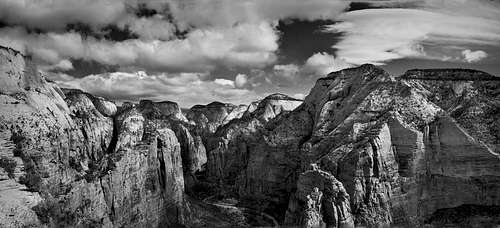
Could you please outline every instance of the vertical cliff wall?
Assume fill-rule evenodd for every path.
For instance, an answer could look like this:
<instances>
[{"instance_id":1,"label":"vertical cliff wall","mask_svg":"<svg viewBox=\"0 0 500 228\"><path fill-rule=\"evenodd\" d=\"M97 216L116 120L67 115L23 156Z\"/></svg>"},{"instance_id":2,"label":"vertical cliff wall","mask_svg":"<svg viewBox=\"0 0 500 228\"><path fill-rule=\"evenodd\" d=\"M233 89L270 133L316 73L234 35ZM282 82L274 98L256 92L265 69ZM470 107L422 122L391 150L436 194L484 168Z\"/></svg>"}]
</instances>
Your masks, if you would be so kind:
<instances>
[{"instance_id":1,"label":"vertical cliff wall","mask_svg":"<svg viewBox=\"0 0 500 228\"><path fill-rule=\"evenodd\" d=\"M174 132L148 112L149 109L137 110L133 108L116 115L117 109L112 102L75 90L62 90L45 81L29 58L12 49L1 47L0 52L0 101L2 105L0 109L1 160L0 199L0 226L12 227L35 226L97 226L110 227L133 226L154 226L182 224L185 222L185 212L184 185L180 145ZM158 104L158 109L166 110L172 113L171 106ZM173 113L175 118L180 118L180 108L178 113Z\"/></svg>"}]
</instances>

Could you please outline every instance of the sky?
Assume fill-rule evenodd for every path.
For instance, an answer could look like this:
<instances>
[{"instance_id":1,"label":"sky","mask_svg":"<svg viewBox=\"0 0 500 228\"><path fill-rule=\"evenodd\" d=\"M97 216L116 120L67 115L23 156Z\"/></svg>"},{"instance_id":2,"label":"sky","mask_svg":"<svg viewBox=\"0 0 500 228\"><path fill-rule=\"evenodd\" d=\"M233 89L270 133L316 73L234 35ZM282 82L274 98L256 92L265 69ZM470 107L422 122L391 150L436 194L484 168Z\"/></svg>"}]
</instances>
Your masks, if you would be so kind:
<instances>
[{"instance_id":1,"label":"sky","mask_svg":"<svg viewBox=\"0 0 500 228\"><path fill-rule=\"evenodd\" d=\"M158 101L171 100L185 107L219 101L244 105L278 91L302 99L309 91L317 79L331 72L368 63L378 65L394 75L400 75L406 70L418 68L469 68L481 70L500 76L500 1L492 0L379 0L357 1L335 0L84 0L0 0L0 45L14 48L33 57L43 75L63 87L76 88L119 102L147 99Z\"/></svg>"}]
</instances>

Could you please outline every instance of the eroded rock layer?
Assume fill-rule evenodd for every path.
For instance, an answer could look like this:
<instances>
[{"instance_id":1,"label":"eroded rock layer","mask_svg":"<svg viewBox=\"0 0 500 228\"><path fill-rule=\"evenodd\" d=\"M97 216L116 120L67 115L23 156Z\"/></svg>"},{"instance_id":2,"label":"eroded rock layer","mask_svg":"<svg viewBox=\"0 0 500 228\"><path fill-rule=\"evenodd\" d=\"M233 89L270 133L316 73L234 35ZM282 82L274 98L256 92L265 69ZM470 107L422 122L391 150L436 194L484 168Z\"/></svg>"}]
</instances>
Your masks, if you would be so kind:
<instances>
[{"instance_id":1,"label":"eroded rock layer","mask_svg":"<svg viewBox=\"0 0 500 228\"><path fill-rule=\"evenodd\" d=\"M128 227L135 226L144 227L169 226L186 223L188 205L185 198L181 147L174 131L155 115L155 111L167 116L183 120L178 106L170 103L151 104L145 101L139 106L143 109L129 108L118 114L116 106L107 100L76 90L61 90L43 79L30 59L11 49L0 48L1 71L0 98L2 105L0 111L1 146L0 215L0 226L5 227L45 226L52 227Z\"/></svg>"},{"instance_id":2,"label":"eroded rock layer","mask_svg":"<svg viewBox=\"0 0 500 228\"><path fill-rule=\"evenodd\" d=\"M320 172L326 172L342 183L350 200L349 209L355 224L373 226L387 224L396 224L408 226L420 226L444 209L470 205L490 206L499 204L500 164L498 141L500 100L498 90L500 83L498 78L479 71L454 69L446 70L413 70L397 78L372 65L364 65L359 67L336 72L318 80L303 104L292 111L255 127L255 121L242 119L237 131L231 131L230 125L221 127L218 132L222 137L209 153L208 169L213 175L235 184L238 196L268 201L267 209L290 225L331 223L323 213L313 213L304 197L300 198L301 177L310 170L311 164ZM225 156L214 156L228 152L238 158L236 165L220 165L222 164L236 164ZM317 187L322 191L322 184L318 182ZM286 207L291 215L285 216ZM236 134L232 132L245 132L245 134ZM236 145L234 150L228 145Z\"/></svg>"},{"instance_id":3,"label":"eroded rock layer","mask_svg":"<svg viewBox=\"0 0 500 228\"><path fill-rule=\"evenodd\" d=\"M219 196L237 197L243 207L275 217L282 225L313 227L324 226L328 227L379 226L387 225L420 227L426 224L434 227L479 225L484 226L499 226L500 208L500 79L481 71L456 69L411 70L399 77L392 76L378 67L367 65L335 72L319 79L303 102L281 94L274 94L252 104L237 106L218 102L194 106L184 114L177 103L142 100L139 104L125 103L119 108L111 101L78 90L62 89L45 81L29 58L12 49L0 47L0 227L7 227L208 227L232 227L246 223L232 221L231 215L221 213L216 206L199 201L199 188L215 188Z\"/></svg>"}]
</instances>

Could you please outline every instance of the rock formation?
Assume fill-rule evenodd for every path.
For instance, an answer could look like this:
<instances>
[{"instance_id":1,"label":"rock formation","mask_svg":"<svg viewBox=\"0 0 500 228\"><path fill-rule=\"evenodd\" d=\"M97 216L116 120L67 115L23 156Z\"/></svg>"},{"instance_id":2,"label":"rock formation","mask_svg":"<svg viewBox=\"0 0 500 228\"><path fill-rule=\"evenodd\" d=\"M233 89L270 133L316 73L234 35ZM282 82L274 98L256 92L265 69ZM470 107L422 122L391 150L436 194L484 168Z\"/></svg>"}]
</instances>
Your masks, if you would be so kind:
<instances>
[{"instance_id":1,"label":"rock formation","mask_svg":"<svg viewBox=\"0 0 500 228\"><path fill-rule=\"evenodd\" d=\"M217 102L213 102L206 105L196 105L189 109L186 114L187 118L193 122L202 133L204 135L212 134L216 131L219 126L226 124L233 119L241 118L243 114L247 109L247 105L242 105L238 106L226 103Z\"/></svg>"},{"instance_id":2,"label":"rock formation","mask_svg":"<svg viewBox=\"0 0 500 228\"><path fill-rule=\"evenodd\" d=\"M495 77L479 71L454 69L446 70L413 70L400 77L393 77L381 69L371 65L364 65L359 67L336 72L318 80L303 104L291 112L267 122L245 121L245 116L236 122L245 122L237 127L223 126L218 130L219 140L210 145L208 167L210 175L217 176L230 184L235 183L239 196L266 200L270 211L282 211L275 216L290 224L304 224L304 213L309 213L310 221L327 217L321 213L314 214L306 205L306 198L296 198L302 174L313 164L318 164L318 172L326 172L342 183L350 199L350 209L355 224L372 226L388 224L420 226L440 210L467 205L495 206L499 204L497 188L499 183L498 128L499 99L497 90L500 81ZM290 220L282 212L291 207L295 210L291 216L302 220ZM323 219L310 224L329 223ZM235 163L228 154L237 154ZM296 212L297 208L302 208L303 212Z\"/></svg>"},{"instance_id":3,"label":"rock formation","mask_svg":"<svg viewBox=\"0 0 500 228\"><path fill-rule=\"evenodd\" d=\"M184 177L180 141L197 144L186 135L179 141L175 131L182 135L182 129L173 126L175 122L187 122L176 103L168 102L155 103L147 101L121 108L119 113L113 102L76 90L62 90L44 80L30 59L9 48L0 48L0 118L0 227L130 227L134 226L148 227L184 225L192 226L202 216L218 223L217 215L195 204L191 205L184 192Z\"/></svg>"},{"instance_id":4,"label":"rock formation","mask_svg":"<svg viewBox=\"0 0 500 228\"><path fill-rule=\"evenodd\" d=\"M365 65L332 73L318 80L304 101L291 98L282 94L274 94L244 107L216 102L195 106L183 114L177 103L142 100L139 104L125 103L119 108L111 101L74 89L61 89L46 81L29 58L12 49L0 47L0 195L0 227L170 227L174 226L197 227L205 226L230 227L235 225L230 216L196 200L194 189L200 176L225 190L226 194L240 199L244 206L269 213L284 225L312 227L395 226L463 226L474 224L492 226L500 224L500 118L500 79L481 71L456 69L411 70L396 78L374 65Z\"/></svg>"},{"instance_id":5,"label":"rock formation","mask_svg":"<svg viewBox=\"0 0 500 228\"><path fill-rule=\"evenodd\" d=\"M294 109L302 103L302 100L295 99L282 94L272 94L260 101L256 109L252 110L247 110L240 119L235 119L220 127L207 142L208 163L207 164L208 177L216 180L223 181L229 184L234 184L241 171L244 170L248 161L248 153L247 148L254 144L258 143L255 133L259 132L264 125L278 116Z\"/></svg>"},{"instance_id":6,"label":"rock formation","mask_svg":"<svg viewBox=\"0 0 500 228\"><path fill-rule=\"evenodd\" d=\"M327 227L354 227L354 221L351 213L349 197L341 182L336 179L333 175L327 172L320 170L315 166L312 170L308 170L300 175L297 181L297 189L295 194L291 196L284 224L295 225L299 224L304 227L320 227L324 225Z\"/></svg>"}]
</instances>

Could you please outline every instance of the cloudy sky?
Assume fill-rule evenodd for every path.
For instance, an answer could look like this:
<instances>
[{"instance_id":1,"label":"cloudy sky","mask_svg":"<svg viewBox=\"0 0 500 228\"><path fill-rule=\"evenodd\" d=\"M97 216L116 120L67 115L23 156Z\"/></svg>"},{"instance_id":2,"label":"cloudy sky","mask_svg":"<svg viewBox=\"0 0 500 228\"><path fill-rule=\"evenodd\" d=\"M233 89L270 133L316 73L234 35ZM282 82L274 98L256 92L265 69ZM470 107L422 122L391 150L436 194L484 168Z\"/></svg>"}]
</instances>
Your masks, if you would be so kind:
<instances>
[{"instance_id":1,"label":"cloudy sky","mask_svg":"<svg viewBox=\"0 0 500 228\"><path fill-rule=\"evenodd\" d=\"M282 92L299 98L307 94L316 79L330 72L367 63L379 65L396 76L408 69L450 67L475 68L500 76L500 2L495 0L376 0L363 1L331 0L79 0L0 0L0 45L12 47L33 56L45 76L64 87L78 88L119 102L146 99L176 101L186 108L196 104L205 104L215 100L236 103L248 103L274 92Z\"/></svg>"}]
</instances>

